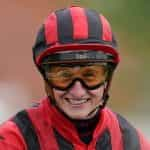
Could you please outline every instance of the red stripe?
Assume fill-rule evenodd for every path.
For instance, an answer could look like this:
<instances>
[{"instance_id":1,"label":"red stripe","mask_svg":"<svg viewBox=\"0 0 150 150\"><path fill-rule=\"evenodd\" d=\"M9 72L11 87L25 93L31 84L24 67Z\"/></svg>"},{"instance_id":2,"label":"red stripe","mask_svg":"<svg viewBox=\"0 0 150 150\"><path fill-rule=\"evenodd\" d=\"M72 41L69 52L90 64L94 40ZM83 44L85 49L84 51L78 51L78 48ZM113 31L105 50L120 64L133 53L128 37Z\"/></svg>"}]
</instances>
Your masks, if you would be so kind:
<instances>
[{"instance_id":1,"label":"red stripe","mask_svg":"<svg viewBox=\"0 0 150 150\"><path fill-rule=\"evenodd\" d=\"M112 33L111 28L109 23L104 16L100 15L100 19L102 24L102 30L103 28L102 32L103 30L102 35L102 39L105 41L112 41Z\"/></svg>"},{"instance_id":2,"label":"red stripe","mask_svg":"<svg viewBox=\"0 0 150 150\"><path fill-rule=\"evenodd\" d=\"M71 6L70 11L72 17L73 29L73 38L76 39L84 39L88 38L88 27L87 18L85 14L84 9L79 7L72 7Z\"/></svg>"},{"instance_id":3,"label":"red stripe","mask_svg":"<svg viewBox=\"0 0 150 150\"><path fill-rule=\"evenodd\" d=\"M45 22L45 32L46 42L47 44L54 43L58 41L58 37L57 24L57 19L55 13L51 13L53 14L49 15Z\"/></svg>"},{"instance_id":4,"label":"red stripe","mask_svg":"<svg viewBox=\"0 0 150 150\"><path fill-rule=\"evenodd\" d=\"M15 123L11 121L12 117L10 120L5 122L5 123L0 125L0 133L1 137L0 142L0 149L3 150L14 149L18 149L27 150L27 145L24 138L21 133L20 130L16 124L17 123Z\"/></svg>"},{"instance_id":5,"label":"red stripe","mask_svg":"<svg viewBox=\"0 0 150 150\"><path fill-rule=\"evenodd\" d=\"M118 120L116 116L110 109L106 107L104 110L106 114L105 116L107 119L107 125L109 126L107 126L111 135L111 139L112 149L115 150L123 150L123 144L122 133L121 133Z\"/></svg>"}]
</instances>

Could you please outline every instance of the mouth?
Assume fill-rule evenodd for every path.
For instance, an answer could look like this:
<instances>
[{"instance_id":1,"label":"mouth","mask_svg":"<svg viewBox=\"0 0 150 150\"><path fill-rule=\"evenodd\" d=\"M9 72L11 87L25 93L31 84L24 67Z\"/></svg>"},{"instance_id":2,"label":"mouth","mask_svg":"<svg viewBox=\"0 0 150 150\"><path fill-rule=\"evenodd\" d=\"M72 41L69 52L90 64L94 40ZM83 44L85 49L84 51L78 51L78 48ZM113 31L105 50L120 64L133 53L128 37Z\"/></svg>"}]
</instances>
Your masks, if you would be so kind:
<instances>
[{"instance_id":1,"label":"mouth","mask_svg":"<svg viewBox=\"0 0 150 150\"><path fill-rule=\"evenodd\" d=\"M65 98L65 99L68 103L72 105L77 106L81 105L89 101L90 99L91 98L76 100L78 99L73 99Z\"/></svg>"}]
</instances>

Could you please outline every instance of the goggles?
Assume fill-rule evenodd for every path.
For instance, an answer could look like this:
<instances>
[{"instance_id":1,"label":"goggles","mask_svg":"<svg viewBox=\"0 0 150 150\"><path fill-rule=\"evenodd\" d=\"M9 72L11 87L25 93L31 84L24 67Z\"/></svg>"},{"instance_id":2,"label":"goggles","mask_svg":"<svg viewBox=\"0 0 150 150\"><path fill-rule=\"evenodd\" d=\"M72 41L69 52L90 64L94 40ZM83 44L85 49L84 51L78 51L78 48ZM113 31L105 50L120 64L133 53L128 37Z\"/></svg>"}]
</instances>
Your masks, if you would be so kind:
<instances>
[{"instance_id":1,"label":"goggles","mask_svg":"<svg viewBox=\"0 0 150 150\"><path fill-rule=\"evenodd\" d=\"M106 65L108 64L104 63L93 63L75 64L58 64L52 65L48 63L44 63L43 67L45 74L46 81L53 87L62 90L66 90L70 88L77 80L81 82L83 86L87 88L88 89L95 89L99 87L105 83L108 73L108 69Z\"/></svg>"}]
</instances>

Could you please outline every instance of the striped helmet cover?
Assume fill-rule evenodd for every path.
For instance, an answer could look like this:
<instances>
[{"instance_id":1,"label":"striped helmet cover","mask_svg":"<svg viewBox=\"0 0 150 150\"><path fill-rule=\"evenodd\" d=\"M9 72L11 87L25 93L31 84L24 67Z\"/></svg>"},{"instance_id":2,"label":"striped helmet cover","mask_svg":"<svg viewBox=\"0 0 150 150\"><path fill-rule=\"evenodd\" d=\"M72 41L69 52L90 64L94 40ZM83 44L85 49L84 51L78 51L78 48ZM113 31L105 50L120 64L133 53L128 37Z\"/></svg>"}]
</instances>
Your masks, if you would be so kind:
<instances>
[{"instance_id":1,"label":"striped helmet cover","mask_svg":"<svg viewBox=\"0 0 150 150\"><path fill-rule=\"evenodd\" d=\"M58 10L54 12L50 13L42 26L39 31L34 45L33 48L33 55L34 61L36 65L39 65L44 57L53 53L61 51L76 50L90 50L101 51L112 54L115 58L114 62L117 64L119 61L119 55L117 51L117 43L111 29L111 27L109 23L105 17L101 14L98 14L96 11L88 9L75 6L67 8Z\"/></svg>"}]
</instances>

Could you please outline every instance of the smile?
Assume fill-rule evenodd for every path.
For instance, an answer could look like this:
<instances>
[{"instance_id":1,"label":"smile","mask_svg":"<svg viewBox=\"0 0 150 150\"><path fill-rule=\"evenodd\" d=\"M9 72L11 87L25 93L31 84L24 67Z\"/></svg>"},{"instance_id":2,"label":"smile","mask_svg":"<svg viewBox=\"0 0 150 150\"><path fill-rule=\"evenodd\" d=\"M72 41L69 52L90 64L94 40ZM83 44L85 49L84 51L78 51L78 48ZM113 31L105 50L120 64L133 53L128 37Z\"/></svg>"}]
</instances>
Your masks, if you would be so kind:
<instances>
[{"instance_id":1,"label":"smile","mask_svg":"<svg viewBox=\"0 0 150 150\"><path fill-rule=\"evenodd\" d=\"M87 98L89 99L83 99L79 100L66 98L64 99L72 105L80 105L85 103L91 99Z\"/></svg>"}]
</instances>

